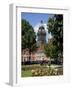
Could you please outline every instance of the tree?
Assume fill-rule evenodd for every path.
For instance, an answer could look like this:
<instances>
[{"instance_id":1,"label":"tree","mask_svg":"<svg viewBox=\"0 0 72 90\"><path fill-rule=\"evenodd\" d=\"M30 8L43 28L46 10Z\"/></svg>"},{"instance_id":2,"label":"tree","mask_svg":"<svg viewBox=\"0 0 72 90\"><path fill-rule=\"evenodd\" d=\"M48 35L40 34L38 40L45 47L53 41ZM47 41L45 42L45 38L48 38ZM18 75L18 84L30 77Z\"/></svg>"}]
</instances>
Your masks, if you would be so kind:
<instances>
[{"instance_id":1,"label":"tree","mask_svg":"<svg viewBox=\"0 0 72 90\"><path fill-rule=\"evenodd\" d=\"M29 61L31 58L31 52L35 51L36 49L36 36L33 28L28 21L27 21L23 19L22 19L21 23L22 22L21 28L22 30L21 34L22 32L22 51L24 49L28 49L29 51Z\"/></svg>"},{"instance_id":2,"label":"tree","mask_svg":"<svg viewBox=\"0 0 72 90\"><path fill-rule=\"evenodd\" d=\"M49 34L50 32L53 38L53 45L57 48L58 52L57 56L58 55L62 55L63 51L63 15L59 15L55 14L52 18L49 18L47 25L48 30Z\"/></svg>"},{"instance_id":3,"label":"tree","mask_svg":"<svg viewBox=\"0 0 72 90\"><path fill-rule=\"evenodd\" d=\"M44 52L48 58L49 56L51 60L52 57L53 58L57 58L57 55L58 51L56 46L54 45L53 45L52 41L48 43L47 43L44 48L45 51Z\"/></svg>"}]
</instances>

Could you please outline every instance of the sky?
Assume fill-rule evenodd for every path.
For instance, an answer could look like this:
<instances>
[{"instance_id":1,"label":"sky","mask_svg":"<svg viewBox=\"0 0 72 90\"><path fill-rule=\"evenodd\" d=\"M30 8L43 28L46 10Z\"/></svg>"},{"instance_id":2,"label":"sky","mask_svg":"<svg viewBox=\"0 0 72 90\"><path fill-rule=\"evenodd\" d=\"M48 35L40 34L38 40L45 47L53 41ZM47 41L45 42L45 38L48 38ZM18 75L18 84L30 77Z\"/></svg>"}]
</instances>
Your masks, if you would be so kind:
<instances>
[{"instance_id":1,"label":"sky","mask_svg":"<svg viewBox=\"0 0 72 90\"><path fill-rule=\"evenodd\" d=\"M30 13L22 12L21 15L22 20L23 19L27 19L25 20L29 21L30 25L31 24L34 28L36 24L37 26L37 23L41 22L42 19L44 23L48 23L47 22L50 16L51 18L53 15L54 14L50 14L38 13Z\"/></svg>"},{"instance_id":2,"label":"sky","mask_svg":"<svg viewBox=\"0 0 72 90\"><path fill-rule=\"evenodd\" d=\"M22 12L21 15L21 19L24 19L28 21L33 27L37 35L37 33L38 29L41 23L41 19L42 20L47 34L46 38L48 42L48 36L51 36L49 35L48 34L47 23L50 17L51 17L55 14L51 14L37 13L32 13Z\"/></svg>"}]
</instances>

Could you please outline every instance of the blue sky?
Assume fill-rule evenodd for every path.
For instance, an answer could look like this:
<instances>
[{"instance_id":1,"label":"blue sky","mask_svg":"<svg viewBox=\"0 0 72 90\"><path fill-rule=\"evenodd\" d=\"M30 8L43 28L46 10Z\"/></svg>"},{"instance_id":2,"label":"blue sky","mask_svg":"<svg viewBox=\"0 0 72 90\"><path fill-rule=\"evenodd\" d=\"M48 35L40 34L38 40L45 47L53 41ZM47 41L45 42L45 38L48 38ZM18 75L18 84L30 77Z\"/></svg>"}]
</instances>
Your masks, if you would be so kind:
<instances>
[{"instance_id":1,"label":"blue sky","mask_svg":"<svg viewBox=\"0 0 72 90\"><path fill-rule=\"evenodd\" d=\"M50 14L38 13L32 13L22 12L21 15L21 19L25 19L26 20L33 26L34 30L36 33L37 34L39 26L40 26L41 20L43 21L44 27L46 31L46 40L48 43L48 38L52 36L49 34L48 35L47 23L49 18L54 16L54 14ZM36 37L36 39L37 39L37 38Z\"/></svg>"},{"instance_id":2,"label":"blue sky","mask_svg":"<svg viewBox=\"0 0 72 90\"><path fill-rule=\"evenodd\" d=\"M36 27L34 26L42 20L43 20L43 23L47 23L47 22L50 16L51 18L53 15L54 14L50 14L38 13L30 13L22 12L21 14L21 18L24 19L25 19L34 27Z\"/></svg>"}]
</instances>

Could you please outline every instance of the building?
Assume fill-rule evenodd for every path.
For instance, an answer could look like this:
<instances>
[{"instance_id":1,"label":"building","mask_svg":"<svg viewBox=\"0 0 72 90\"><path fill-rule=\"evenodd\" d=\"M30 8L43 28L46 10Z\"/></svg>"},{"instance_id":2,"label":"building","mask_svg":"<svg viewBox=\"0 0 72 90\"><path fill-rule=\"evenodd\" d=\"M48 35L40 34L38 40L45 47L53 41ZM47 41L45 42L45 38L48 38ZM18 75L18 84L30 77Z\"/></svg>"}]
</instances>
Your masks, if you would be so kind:
<instances>
[{"instance_id":1,"label":"building","mask_svg":"<svg viewBox=\"0 0 72 90\"><path fill-rule=\"evenodd\" d=\"M31 55L31 61L37 61L44 60L48 61L48 59L44 53L44 46L46 43L46 33L43 23L43 21L41 21L41 24L38 30L37 35L38 39L37 37L37 48L36 52L32 52ZM22 62L28 61L29 59L29 51L30 50L27 49L23 50L22 55Z\"/></svg>"},{"instance_id":2,"label":"building","mask_svg":"<svg viewBox=\"0 0 72 90\"><path fill-rule=\"evenodd\" d=\"M41 25L38 30L37 37L38 35L38 40L37 41L38 45L42 45L46 43L46 33L45 29L43 25L43 21L41 21Z\"/></svg>"}]
</instances>

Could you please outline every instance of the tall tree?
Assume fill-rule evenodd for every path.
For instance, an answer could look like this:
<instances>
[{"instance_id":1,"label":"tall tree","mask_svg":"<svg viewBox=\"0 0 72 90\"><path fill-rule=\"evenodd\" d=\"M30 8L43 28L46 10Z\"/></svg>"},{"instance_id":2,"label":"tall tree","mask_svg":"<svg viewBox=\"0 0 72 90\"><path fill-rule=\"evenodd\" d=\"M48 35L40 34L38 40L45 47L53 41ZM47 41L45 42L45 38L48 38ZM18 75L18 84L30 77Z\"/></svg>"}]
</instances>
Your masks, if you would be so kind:
<instances>
[{"instance_id":1,"label":"tall tree","mask_svg":"<svg viewBox=\"0 0 72 90\"><path fill-rule=\"evenodd\" d=\"M49 34L50 32L53 38L53 45L55 45L56 46L58 51L58 55L61 54L62 56L63 50L63 15L59 14L57 15L56 13L53 17L49 18L47 26Z\"/></svg>"},{"instance_id":2,"label":"tall tree","mask_svg":"<svg viewBox=\"0 0 72 90\"><path fill-rule=\"evenodd\" d=\"M35 51L36 49L36 36L33 28L28 21L27 21L23 19L22 18L21 24L22 22L21 30L22 28L22 49L28 49L29 51L29 61L31 58L31 52Z\"/></svg>"}]
</instances>

